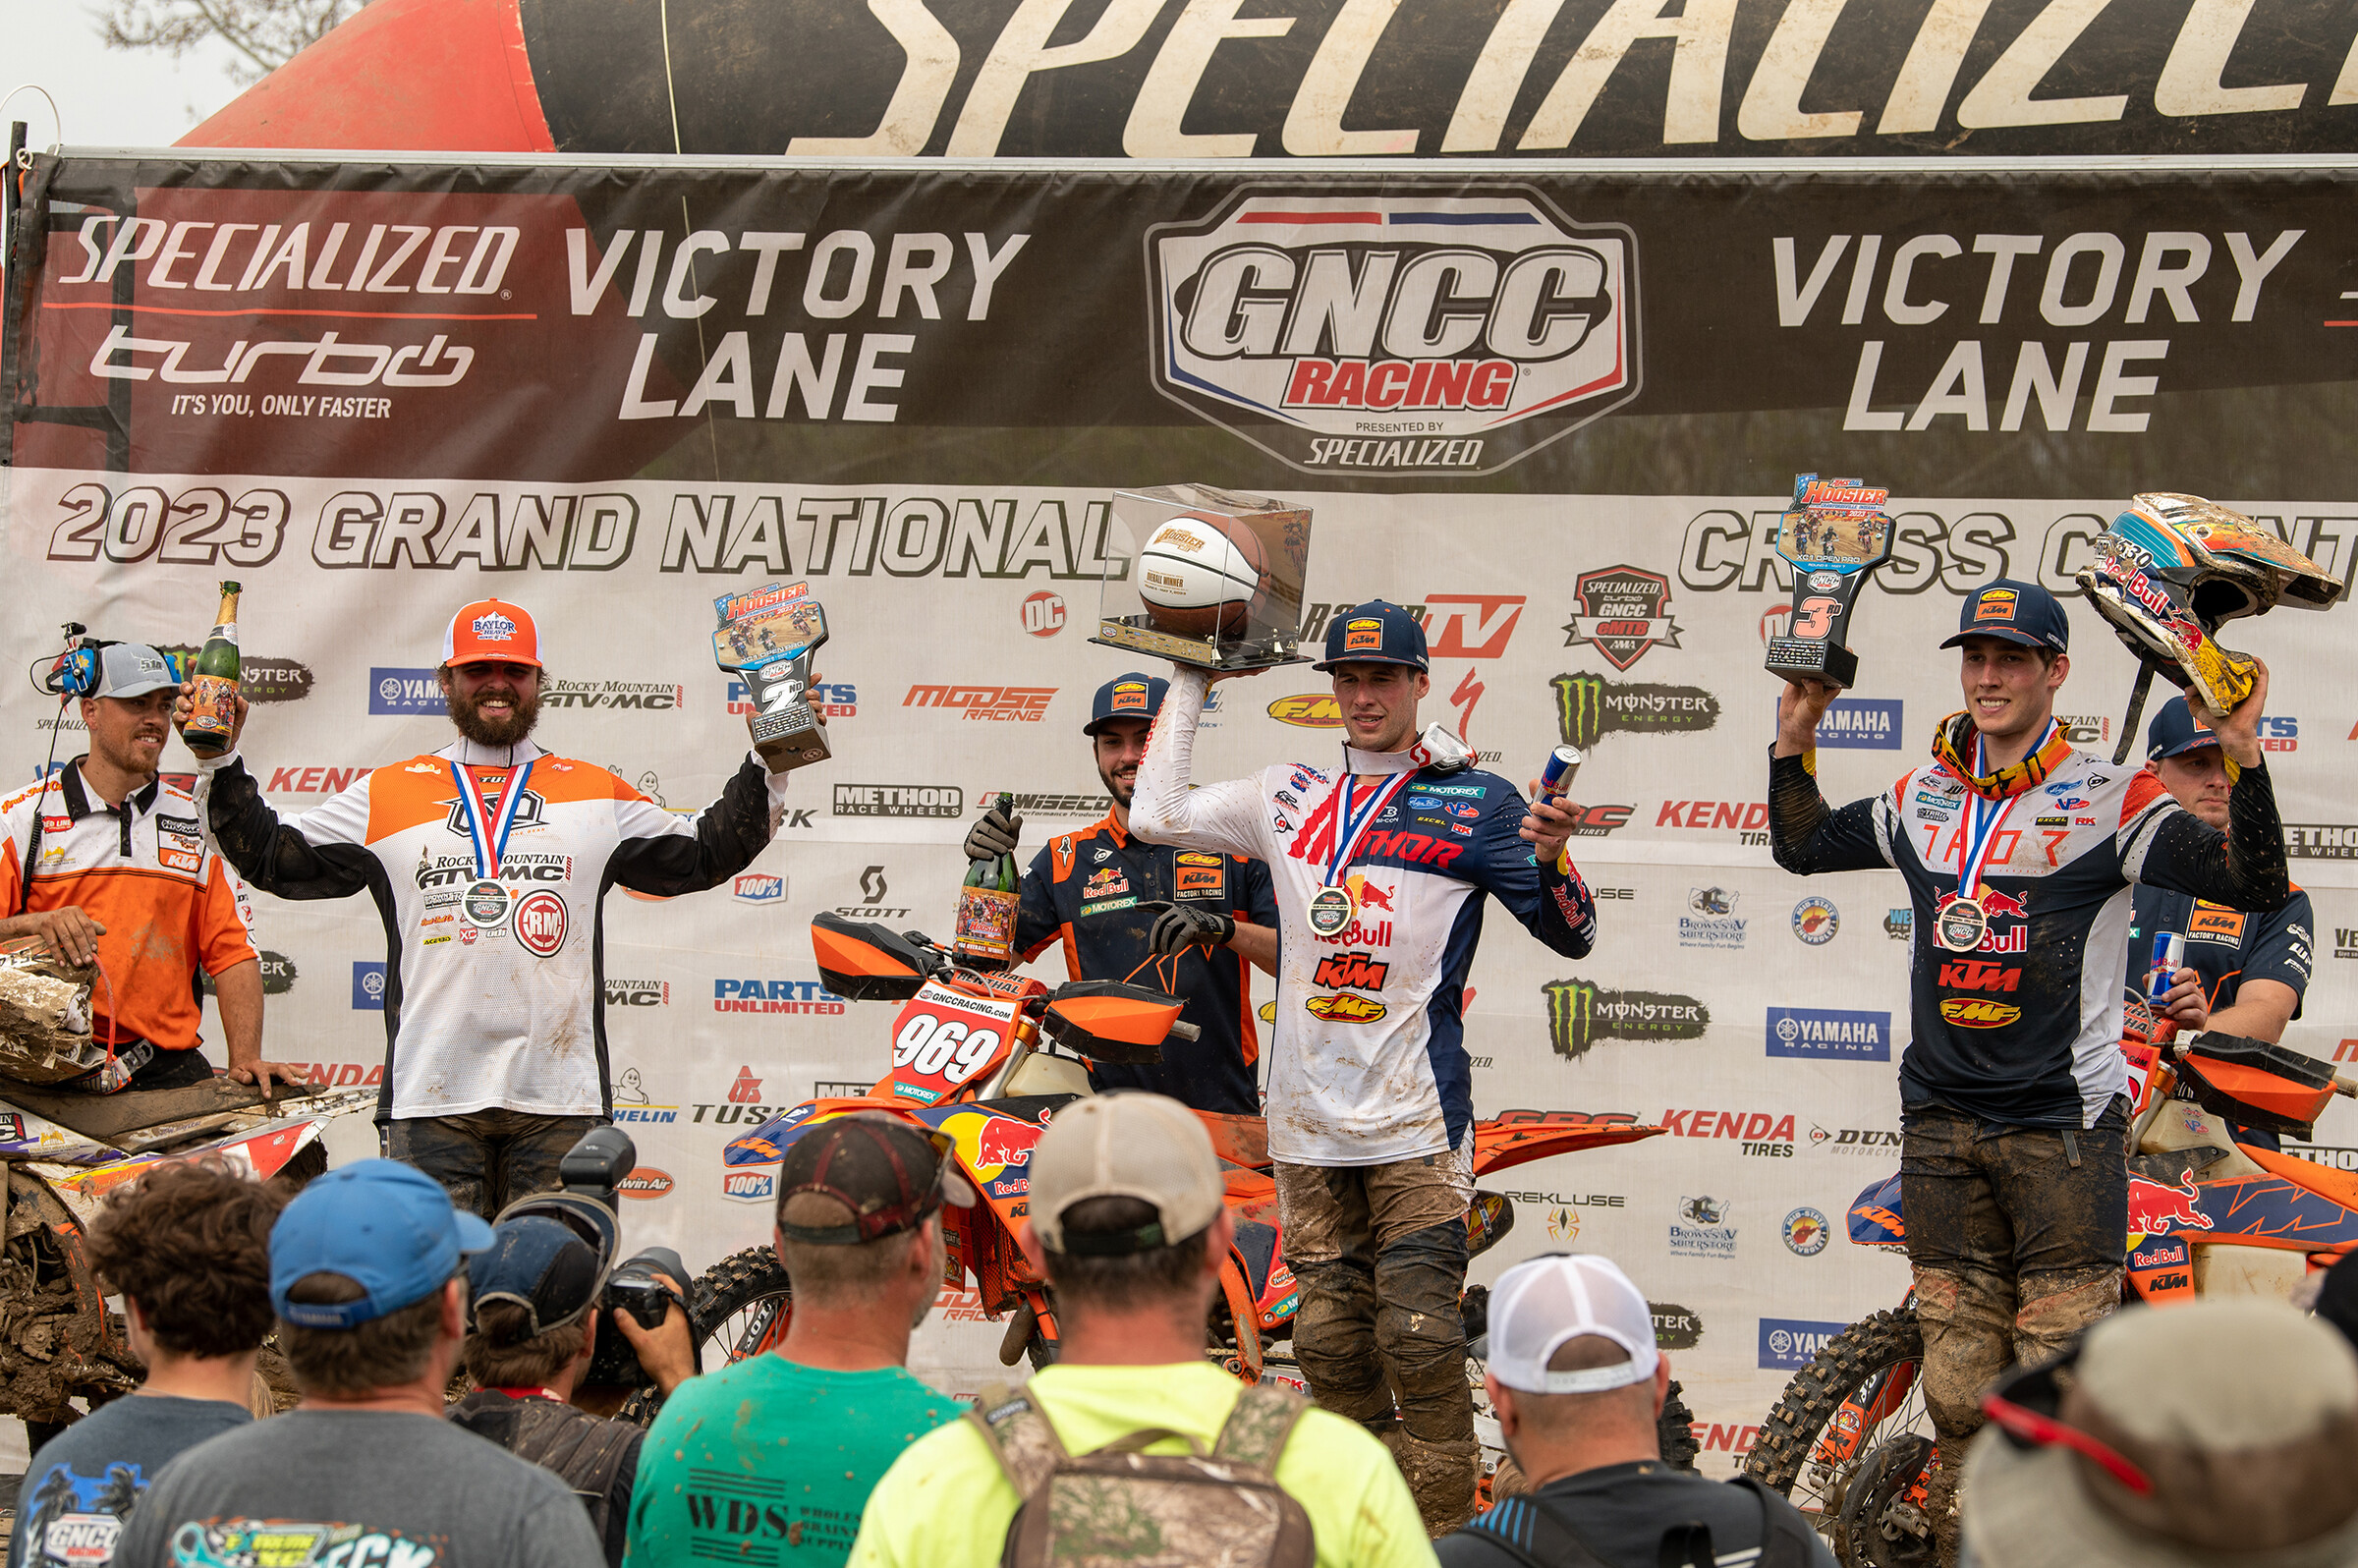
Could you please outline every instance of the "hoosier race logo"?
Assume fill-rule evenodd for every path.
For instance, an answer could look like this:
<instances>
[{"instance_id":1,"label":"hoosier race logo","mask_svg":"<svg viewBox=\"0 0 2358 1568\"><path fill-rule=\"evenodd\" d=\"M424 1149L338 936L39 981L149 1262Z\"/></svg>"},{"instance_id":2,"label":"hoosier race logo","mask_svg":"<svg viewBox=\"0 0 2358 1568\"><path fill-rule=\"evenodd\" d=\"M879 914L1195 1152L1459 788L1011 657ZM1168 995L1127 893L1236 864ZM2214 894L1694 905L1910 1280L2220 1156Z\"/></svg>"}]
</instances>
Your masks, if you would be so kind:
<instances>
[{"instance_id":1,"label":"hoosier race logo","mask_svg":"<svg viewBox=\"0 0 2358 1568\"><path fill-rule=\"evenodd\" d=\"M1161 393L1302 471L1395 475L1496 472L1634 397L1640 386L1634 235L1620 224L1573 224L1523 187L1493 186L1481 195L1434 196L1245 192L1211 220L1150 229L1147 254L1155 297L1155 381Z\"/></svg>"}]
</instances>

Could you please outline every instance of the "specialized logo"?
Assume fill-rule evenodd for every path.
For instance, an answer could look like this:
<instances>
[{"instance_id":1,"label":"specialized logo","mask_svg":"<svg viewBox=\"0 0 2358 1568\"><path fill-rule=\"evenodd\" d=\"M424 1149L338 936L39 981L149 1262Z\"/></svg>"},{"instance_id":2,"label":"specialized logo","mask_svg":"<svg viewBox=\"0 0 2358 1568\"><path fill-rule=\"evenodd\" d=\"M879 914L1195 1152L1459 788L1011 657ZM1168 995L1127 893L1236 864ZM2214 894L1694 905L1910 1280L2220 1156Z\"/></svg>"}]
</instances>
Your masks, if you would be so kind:
<instances>
[{"instance_id":1,"label":"specialized logo","mask_svg":"<svg viewBox=\"0 0 2358 1568\"><path fill-rule=\"evenodd\" d=\"M1835 698L1816 728L1815 741L1821 749L1854 749L1900 750L1903 744L1902 722L1903 704L1901 700L1846 698Z\"/></svg>"},{"instance_id":2,"label":"specialized logo","mask_svg":"<svg viewBox=\"0 0 2358 1568\"><path fill-rule=\"evenodd\" d=\"M1711 1021L1707 1006L1694 998L1666 993L1609 990L1580 979L1556 980L1543 986L1551 1046L1559 1055L1574 1059L1584 1055L1600 1039L1656 1040L1701 1039Z\"/></svg>"},{"instance_id":3,"label":"specialized logo","mask_svg":"<svg viewBox=\"0 0 2358 1568\"><path fill-rule=\"evenodd\" d=\"M1576 579L1574 596L1577 611L1565 626L1565 646L1592 645L1617 668L1626 671L1654 645L1679 646L1676 623L1667 613L1670 585L1667 577L1626 565L1586 573Z\"/></svg>"},{"instance_id":4,"label":"specialized logo","mask_svg":"<svg viewBox=\"0 0 2358 1568\"><path fill-rule=\"evenodd\" d=\"M1807 945L1822 946L1835 935L1839 927L1839 911L1830 901L1820 895L1811 895L1798 902L1791 913L1791 924L1794 935Z\"/></svg>"},{"instance_id":5,"label":"specialized logo","mask_svg":"<svg viewBox=\"0 0 2358 1568\"><path fill-rule=\"evenodd\" d=\"M548 957L560 950L565 941L568 920L566 906L561 896L550 890L542 889L527 893L515 906L512 930L521 946L537 957Z\"/></svg>"},{"instance_id":6,"label":"specialized logo","mask_svg":"<svg viewBox=\"0 0 2358 1568\"><path fill-rule=\"evenodd\" d=\"M2004 1027L2017 1021L2022 1015L2018 1006L1977 998L1949 997L1940 1002L1938 1010L1942 1018L1950 1024L1961 1028L1986 1029Z\"/></svg>"},{"instance_id":7,"label":"specialized logo","mask_svg":"<svg viewBox=\"0 0 2358 1568\"><path fill-rule=\"evenodd\" d=\"M1305 694L1280 698L1268 704L1268 715L1282 723L1304 728L1330 728L1342 726L1344 719L1336 700L1330 694Z\"/></svg>"},{"instance_id":8,"label":"specialized logo","mask_svg":"<svg viewBox=\"0 0 2358 1568\"><path fill-rule=\"evenodd\" d=\"M957 708L967 720L1040 722L1057 689L1021 687L913 685L905 696L903 706Z\"/></svg>"},{"instance_id":9,"label":"specialized logo","mask_svg":"<svg viewBox=\"0 0 2358 1568\"><path fill-rule=\"evenodd\" d=\"M1824 1252L1832 1233L1825 1215L1814 1207L1802 1206L1791 1209L1784 1218L1781 1228L1782 1239L1787 1248L1798 1256L1811 1257Z\"/></svg>"},{"instance_id":10,"label":"specialized logo","mask_svg":"<svg viewBox=\"0 0 2358 1568\"><path fill-rule=\"evenodd\" d=\"M1305 1010L1321 1021L1343 1024L1361 1024L1380 1021L1389 1011L1383 1003L1358 995L1345 993L1313 995L1305 1000Z\"/></svg>"},{"instance_id":11,"label":"specialized logo","mask_svg":"<svg viewBox=\"0 0 2358 1568\"><path fill-rule=\"evenodd\" d=\"M1558 674L1550 683L1555 698L1561 742L1584 749L1596 745L1603 735L1615 733L1691 733L1714 728L1720 709L1718 698L1698 687L1645 683L1619 683L1595 673Z\"/></svg>"},{"instance_id":12,"label":"specialized logo","mask_svg":"<svg viewBox=\"0 0 2358 1568\"><path fill-rule=\"evenodd\" d=\"M1147 253L1154 291L1155 380L1161 394L1299 469L1369 474L1488 473L1503 468L1634 397L1640 386L1634 237L1625 226L1573 224L1538 196L1507 186L1461 197L1334 194L1330 186L1318 194L1245 191L1214 218L1150 229Z\"/></svg>"},{"instance_id":13,"label":"specialized logo","mask_svg":"<svg viewBox=\"0 0 2358 1568\"><path fill-rule=\"evenodd\" d=\"M1376 961L1372 953L1348 952L1324 955L1314 972L1313 985L1329 988L1349 988L1376 991L1384 988L1388 972L1388 963Z\"/></svg>"},{"instance_id":14,"label":"specialized logo","mask_svg":"<svg viewBox=\"0 0 2358 1568\"><path fill-rule=\"evenodd\" d=\"M1891 1019L1888 1012L1808 1009L1769 1007L1767 1014L1767 1055L1773 1057L1881 1061L1889 1061Z\"/></svg>"}]
</instances>

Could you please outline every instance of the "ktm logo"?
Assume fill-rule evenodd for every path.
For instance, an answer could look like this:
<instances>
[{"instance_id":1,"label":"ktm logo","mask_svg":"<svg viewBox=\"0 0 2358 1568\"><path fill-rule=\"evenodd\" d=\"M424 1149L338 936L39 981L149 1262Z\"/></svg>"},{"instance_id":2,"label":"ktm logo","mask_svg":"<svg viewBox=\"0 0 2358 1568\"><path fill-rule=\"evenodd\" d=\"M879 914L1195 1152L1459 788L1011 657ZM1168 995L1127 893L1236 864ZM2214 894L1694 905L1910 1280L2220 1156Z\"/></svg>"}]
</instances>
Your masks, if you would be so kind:
<instances>
[{"instance_id":1,"label":"ktm logo","mask_svg":"<svg viewBox=\"0 0 2358 1568\"><path fill-rule=\"evenodd\" d=\"M1326 955L1315 970L1313 983L1320 987L1379 990L1384 987L1388 971L1388 963L1374 961L1372 953L1351 952Z\"/></svg>"},{"instance_id":2,"label":"ktm logo","mask_svg":"<svg viewBox=\"0 0 2358 1568\"><path fill-rule=\"evenodd\" d=\"M1974 958L1964 958L1940 965L1937 981L1941 986L1969 990L2012 992L2017 989L2021 973L2020 969Z\"/></svg>"},{"instance_id":3,"label":"ktm logo","mask_svg":"<svg viewBox=\"0 0 2358 1568\"><path fill-rule=\"evenodd\" d=\"M1384 1018L1388 1010L1381 1002L1352 994L1314 995L1305 1001L1305 1010L1322 1021L1347 1024L1372 1023Z\"/></svg>"},{"instance_id":4,"label":"ktm logo","mask_svg":"<svg viewBox=\"0 0 2358 1568\"><path fill-rule=\"evenodd\" d=\"M2020 1018L2022 1010L2016 1006L1974 998L1954 997L1942 1001L1938 1009L1942 1018L1950 1024L1965 1028L1982 1029L1997 1028L2012 1024Z\"/></svg>"},{"instance_id":5,"label":"ktm logo","mask_svg":"<svg viewBox=\"0 0 2358 1568\"><path fill-rule=\"evenodd\" d=\"M1281 698L1270 703L1267 709L1268 715L1281 722L1298 727L1325 728L1342 726L1343 718L1339 706L1331 694L1306 694Z\"/></svg>"}]
</instances>

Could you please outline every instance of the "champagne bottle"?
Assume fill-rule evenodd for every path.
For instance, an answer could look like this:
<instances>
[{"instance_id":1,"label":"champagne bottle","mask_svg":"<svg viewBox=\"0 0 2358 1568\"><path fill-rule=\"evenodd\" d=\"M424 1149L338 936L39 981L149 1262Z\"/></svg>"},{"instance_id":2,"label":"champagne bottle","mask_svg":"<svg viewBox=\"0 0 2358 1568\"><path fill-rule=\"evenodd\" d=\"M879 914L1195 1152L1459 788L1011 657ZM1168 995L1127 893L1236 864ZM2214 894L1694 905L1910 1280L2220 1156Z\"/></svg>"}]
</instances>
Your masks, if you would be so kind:
<instances>
[{"instance_id":1,"label":"champagne bottle","mask_svg":"<svg viewBox=\"0 0 2358 1568\"><path fill-rule=\"evenodd\" d=\"M193 711L181 734L193 753L203 758L218 756L229 749L234 723L234 699L238 691L241 669L237 623L238 601L243 588L238 582L225 581L220 584L221 601L217 620L192 666L191 677Z\"/></svg>"},{"instance_id":2,"label":"champagne bottle","mask_svg":"<svg viewBox=\"0 0 2358 1568\"><path fill-rule=\"evenodd\" d=\"M962 885L955 923L954 956L963 967L984 971L1008 969L1013 963L1016 920L1020 905L1020 876L1011 851L991 860L971 862ZM1014 797L1002 792L994 804L1002 813L1013 814Z\"/></svg>"}]
</instances>

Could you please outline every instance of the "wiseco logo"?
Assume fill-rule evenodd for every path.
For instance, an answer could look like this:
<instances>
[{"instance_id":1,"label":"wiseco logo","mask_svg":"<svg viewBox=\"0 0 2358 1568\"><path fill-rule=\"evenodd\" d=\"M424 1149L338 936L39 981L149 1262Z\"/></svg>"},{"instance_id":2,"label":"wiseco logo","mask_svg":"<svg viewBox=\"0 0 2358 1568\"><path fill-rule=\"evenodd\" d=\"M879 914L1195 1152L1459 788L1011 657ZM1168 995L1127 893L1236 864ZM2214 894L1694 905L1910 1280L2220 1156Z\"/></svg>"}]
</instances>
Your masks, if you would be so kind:
<instances>
[{"instance_id":1,"label":"wiseco logo","mask_svg":"<svg viewBox=\"0 0 2358 1568\"><path fill-rule=\"evenodd\" d=\"M1269 704L1267 710L1269 716L1283 723L1299 727L1324 728L1341 726L1344 718L1333 696L1322 694L1304 694L1277 699Z\"/></svg>"},{"instance_id":2,"label":"wiseco logo","mask_svg":"<svg viewBox=\"0 0 2358 1568\"><path fill-rule=\"evenodd\" d=\"M1573 225L1537 197L1504 188L1476 197L1247 192L1213 219L1153 229L1148 246L1156 283L1156 381L1162 393L1300 467L1376 473L1495 470L1635 395L1638 384L1633 235L1622 225ZM1384 424L1367 416L1413 414L1420 418Z\"/></svg>"}]
</instances>

